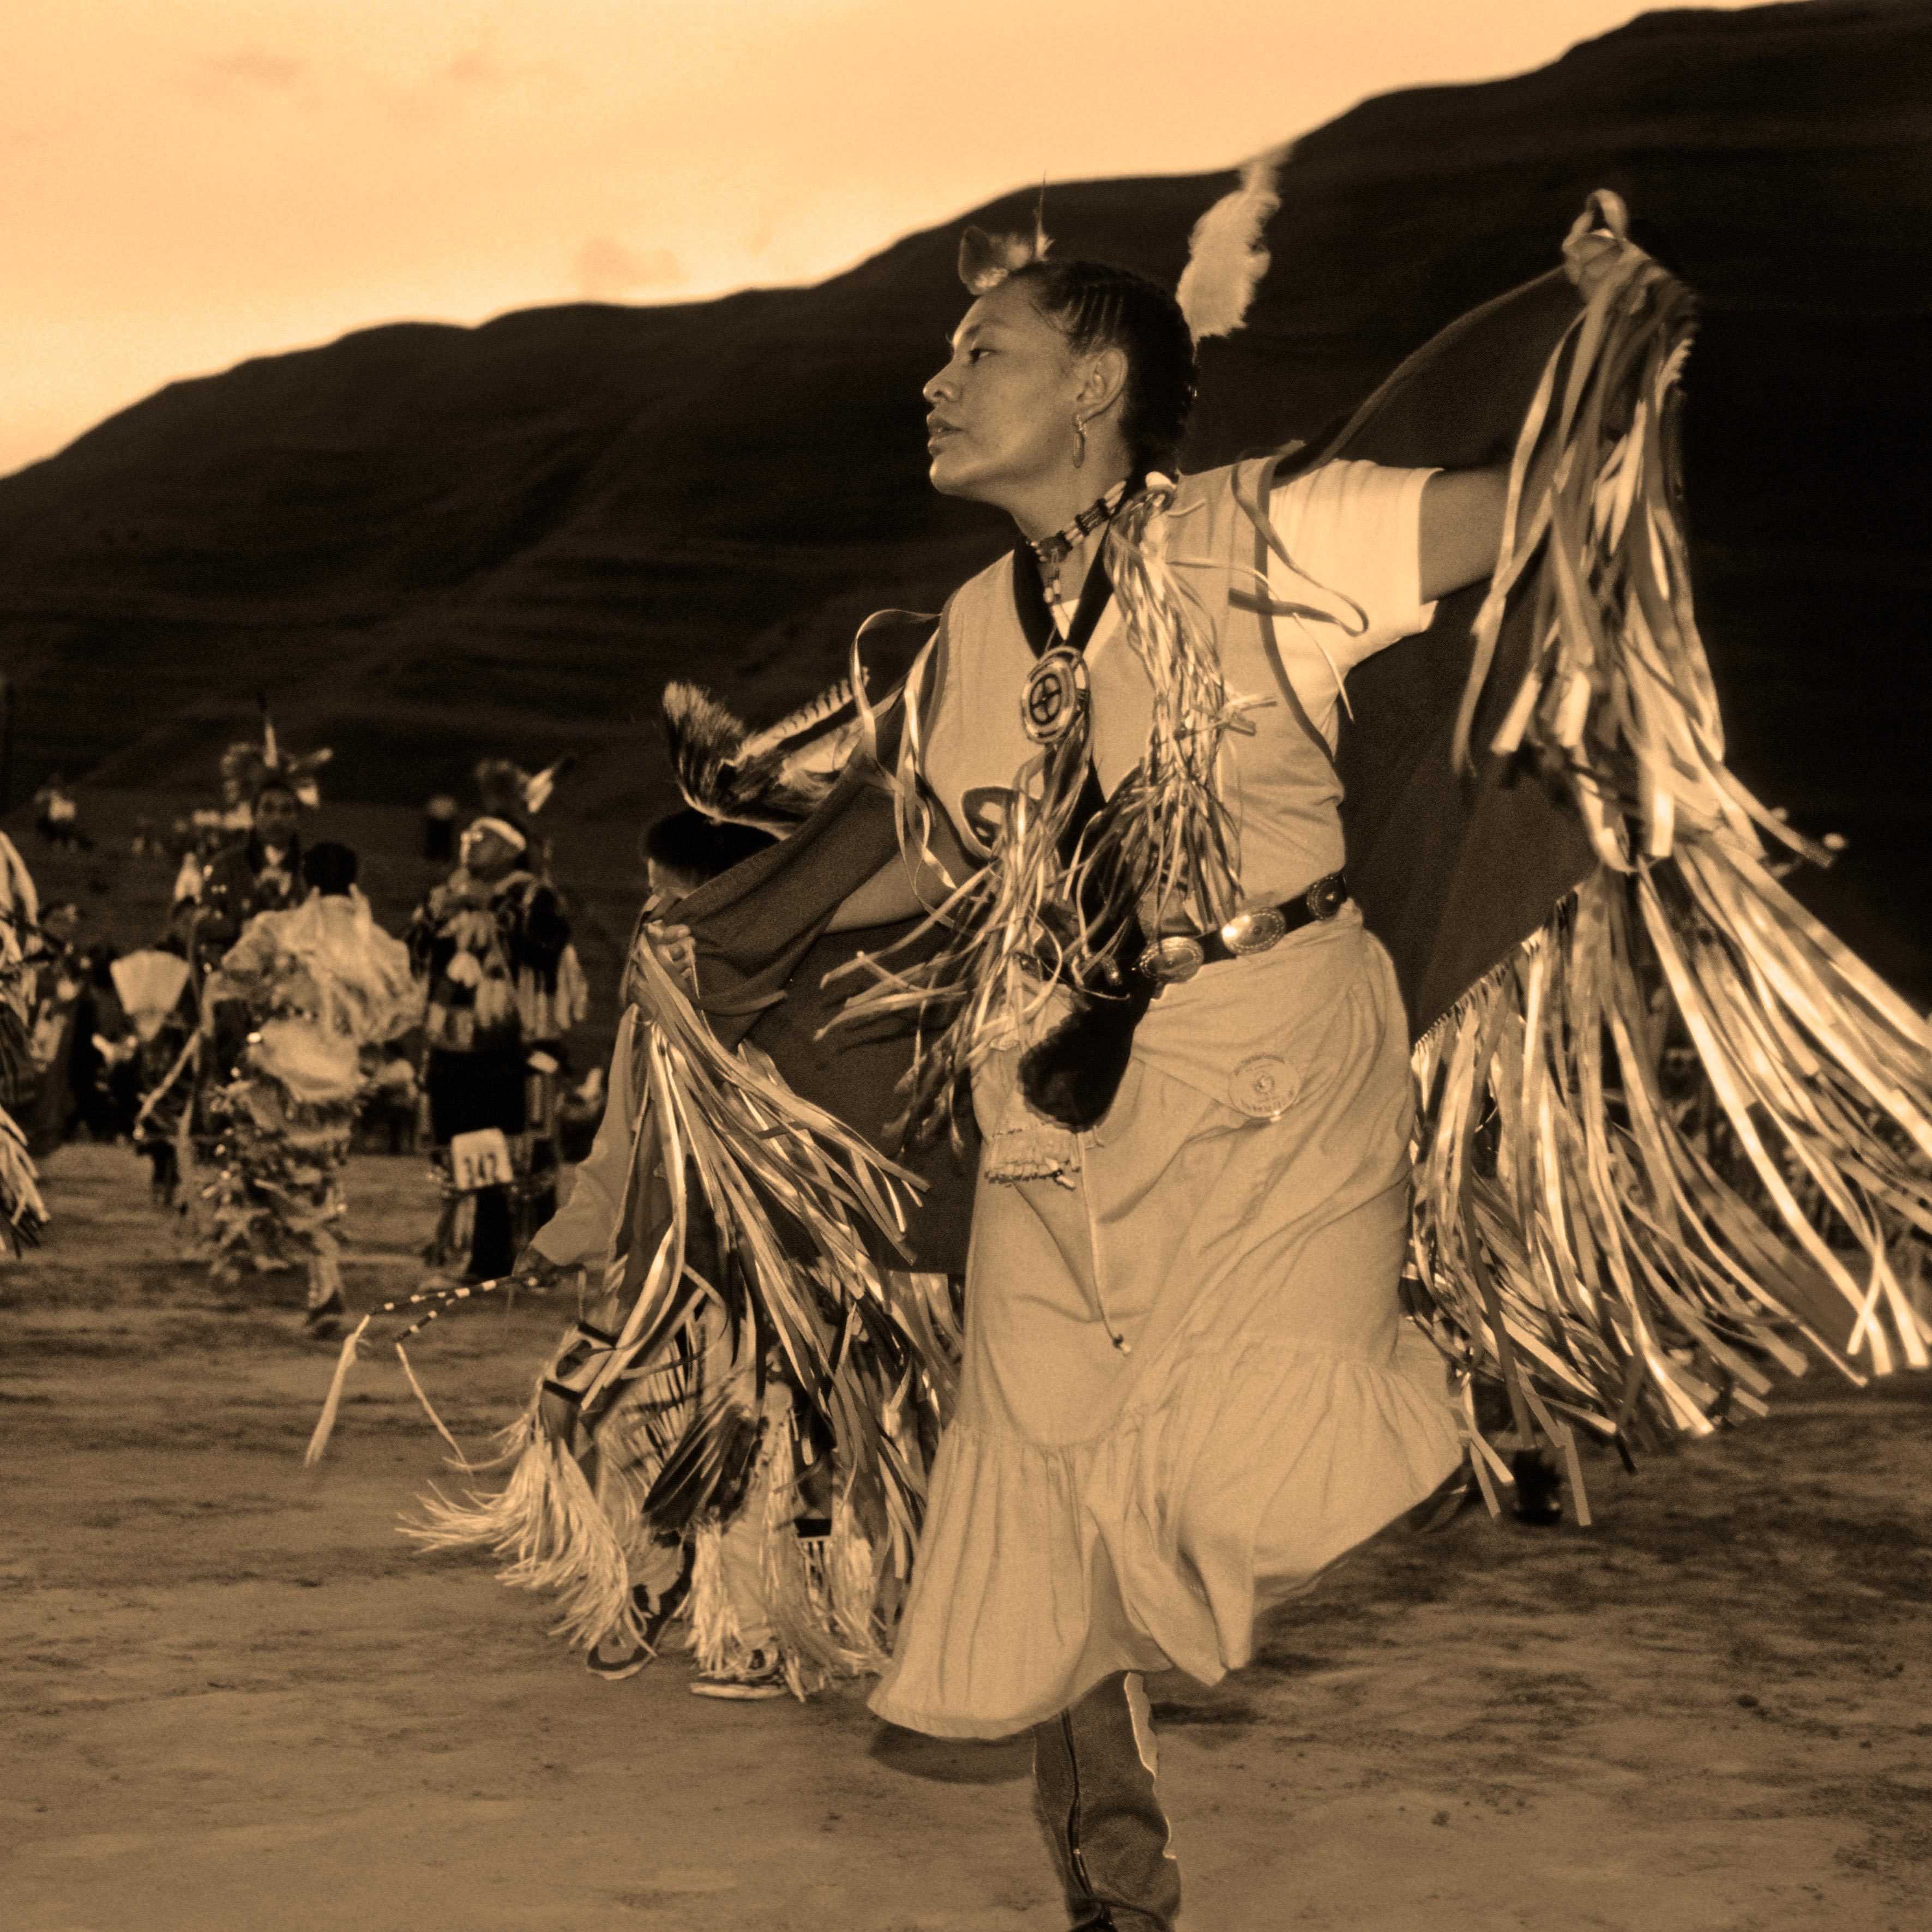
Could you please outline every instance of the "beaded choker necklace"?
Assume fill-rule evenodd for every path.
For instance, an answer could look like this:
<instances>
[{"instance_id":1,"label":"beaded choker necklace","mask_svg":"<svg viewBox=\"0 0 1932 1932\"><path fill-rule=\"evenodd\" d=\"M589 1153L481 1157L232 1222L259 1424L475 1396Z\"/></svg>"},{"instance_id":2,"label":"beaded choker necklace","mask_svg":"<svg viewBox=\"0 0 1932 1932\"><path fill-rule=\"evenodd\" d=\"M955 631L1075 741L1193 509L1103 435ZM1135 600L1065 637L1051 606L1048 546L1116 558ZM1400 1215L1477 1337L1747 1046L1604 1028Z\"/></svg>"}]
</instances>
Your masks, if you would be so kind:
<instances>
[{"instance_id":1,"label":"beaded choker necklace","mask_svg":"<svg viewBox=\"0 0 1932 1932\"><path fill-rule=\"evenodd\" d=\"M1108 521L1115 513L1126 492L1126 484L1119 482L1060 529L1040 539L1030 541L1030 546L1043 570L1050 570L1066 558L1084 537Z\"/></svg>"}]
</instances>

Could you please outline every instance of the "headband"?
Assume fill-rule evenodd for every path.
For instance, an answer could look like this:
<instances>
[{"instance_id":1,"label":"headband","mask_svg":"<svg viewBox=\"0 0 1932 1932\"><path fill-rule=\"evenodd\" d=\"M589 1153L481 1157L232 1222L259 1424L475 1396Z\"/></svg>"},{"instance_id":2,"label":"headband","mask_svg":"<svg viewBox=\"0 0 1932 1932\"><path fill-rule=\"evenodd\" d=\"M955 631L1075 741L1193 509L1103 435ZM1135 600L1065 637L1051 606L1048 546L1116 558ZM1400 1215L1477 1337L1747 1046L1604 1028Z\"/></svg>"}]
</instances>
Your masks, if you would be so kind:
<instances>
[{"instance_id":1,"label":"headband","mask_svg":"<svg viewBox=\"0 0 1932 1932\"><path fill-rule=\"evenodd\" d=\"M472 821L464 835L466 841L479 833L494 833L520 853L527 850L527 840L524 834L507 820L498 817L485 815Z\"/></svg>"}]
</instances>

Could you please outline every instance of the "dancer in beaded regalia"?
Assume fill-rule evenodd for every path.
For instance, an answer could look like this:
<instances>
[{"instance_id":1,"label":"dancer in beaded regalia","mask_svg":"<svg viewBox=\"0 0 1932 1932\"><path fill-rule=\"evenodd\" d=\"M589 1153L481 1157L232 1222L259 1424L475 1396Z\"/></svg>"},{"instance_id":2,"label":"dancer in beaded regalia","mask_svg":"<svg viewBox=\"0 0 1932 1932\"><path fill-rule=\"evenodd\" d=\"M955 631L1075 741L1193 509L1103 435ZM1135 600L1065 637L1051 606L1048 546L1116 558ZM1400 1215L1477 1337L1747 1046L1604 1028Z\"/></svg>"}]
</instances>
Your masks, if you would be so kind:
<instances>
[{"instance_id":1,"label":"dancer in beaded regalia","mask_svg":"<svg viewBox=\"0 0 1932 1932\"><path fill-rule=\"evenodd\" d=\"M477 1280L506 1276L521 1244L554 1208L554 1112L565 1035L587 1010L587 988L572 942L569 916L530 822L549 798L560 766L532 776L501 759L484 760L476 774L485 808L463 833L458 865L418 908L405 935L427 998L423 1082L444 1203L428 1256Z\"/></svg>"},{"instance_id":2,"label":"dancer in beaded regalia","mask_svg":"<svg viewBox=\"0 0 1932 1932\"><path fill-rule=\"evenodd\" d=\"M242 1015L246 1030L226 1079L208 1094L214 1173L205 1190L217 1280L230 1283L263 1262L298 1263L306 1272L304 1329L316 1338L333 1337L347 1311L339 1260L339 1226L348 1210L342 1179L358 1108L374 1087L380 1049L420 1023L423 1004L404 946L378 926L356 884L357 855L337 842L319 842L302 855L301 878L306 895L296 904L254 914L207 980L204 996L210 1006Z\"/></svg>"}]
</instances>

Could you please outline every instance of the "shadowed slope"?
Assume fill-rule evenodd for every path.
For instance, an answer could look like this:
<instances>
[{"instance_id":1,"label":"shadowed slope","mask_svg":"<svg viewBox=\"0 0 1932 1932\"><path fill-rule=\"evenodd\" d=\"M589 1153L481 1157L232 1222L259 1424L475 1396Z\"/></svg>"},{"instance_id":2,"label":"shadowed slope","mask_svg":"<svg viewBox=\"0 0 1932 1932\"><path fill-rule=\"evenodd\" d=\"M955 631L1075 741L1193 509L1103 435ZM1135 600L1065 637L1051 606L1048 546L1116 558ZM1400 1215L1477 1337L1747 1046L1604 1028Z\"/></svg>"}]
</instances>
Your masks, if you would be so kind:
<instances>
[{"instance_id":1,"label":"shadowed slope","mask_svg":"<svg viewBox=\"0 0 1932 1932\"><path fill-rule=\"evenodd\" d=\"M698 675L755 715L800 698L836 670L852 626L881 604L928 608L1006 541L998 518L934 498L924 484L919 391L960 308L950 222L818 286L646 310L578 304L509 315L476 329L400 324L166 388L0 485L0 649L20 694L16 790L56 766L100 784L198 789L264 685L291 740L334 743L334 796L401 804L456 788L484 750L585 754L556 808L566 816L637 818L661 796L654 698L668 676ZM1706 302L1708 320L1689 375L1688 463L1702 606L1746 778L1810 822L1852 834L1852 883L1832 910L1899 977L1920 976L1928 821L1912 687L1928 573L1907 466L1925 445L1932 190L1921 76L1932 67L1932 15L1882 0L1816 0L1738 13L1655 14L1522 77L1371 100L1300 142L1269 238L1276 261L1245 335L1208 346L1192 461L1317 430L1456 314L1544 268L1588 189L1614 186L1660 233ZM1174 276L1192 220L1228 183L1220 176L1055 186L1049 220L1061 247ZM1911 908L1918 942L1858 930L1864 892ZM972 218L992 226L1023 224L1031 197L1016 194Z\"/></svg>"}]
</instances>

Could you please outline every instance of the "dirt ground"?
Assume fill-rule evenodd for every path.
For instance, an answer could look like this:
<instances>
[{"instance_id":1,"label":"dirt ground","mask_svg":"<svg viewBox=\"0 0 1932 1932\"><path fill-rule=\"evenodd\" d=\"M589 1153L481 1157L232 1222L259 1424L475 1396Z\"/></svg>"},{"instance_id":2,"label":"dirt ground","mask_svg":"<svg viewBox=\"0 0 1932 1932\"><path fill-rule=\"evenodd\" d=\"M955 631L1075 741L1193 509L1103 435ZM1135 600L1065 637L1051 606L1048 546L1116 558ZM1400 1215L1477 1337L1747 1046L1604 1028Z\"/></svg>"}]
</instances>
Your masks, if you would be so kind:
<instances>
[{"instance_id":1,"label":"dirt ground","mask_svg":"<svg viewBox=\"0 0 1932 1932\"><path fill-rule=\"evenodd\" d=\"M143 1171L125 1150L71 1147L50 1162L46 1246L0 1276L0 1450L7 1498L0 1574L5 1736L0 1925L16 1932L1041 1932L1064 1924L1033 1825L1024 1745L941 1744L880 1725L856 1684L807 1704L721 1705L692 1699L681 1659L608 1685L547 1635L544 1604L492 1582L485 1563L416 1554L395 1526L425 1486L449 1473L391 1357L362 1369L322 1470L300 1465L334 1352L298 1339L294 1278L272 1276L225 1308L146 1198ZM1211 1690L1176 1676L1153 1684L1192 1932L1910 1932L1932 1921L1932 1376L1900 1376L1862 1394L1820 1373L1781 1399L1775 1418L1624 1474L1594 1462L1594 1528L1533 1529L1468 1512L1437 1534L1390 1534L1270 1624L1258 1664ZM447 1420L472 1450L511 1414L563 1311L531 1301L437 1324L414 1357ZM415 1285L430 1193L416 1162L358 1160L350 1292L364 1304Z\"/></svg>"}]
</instances>

